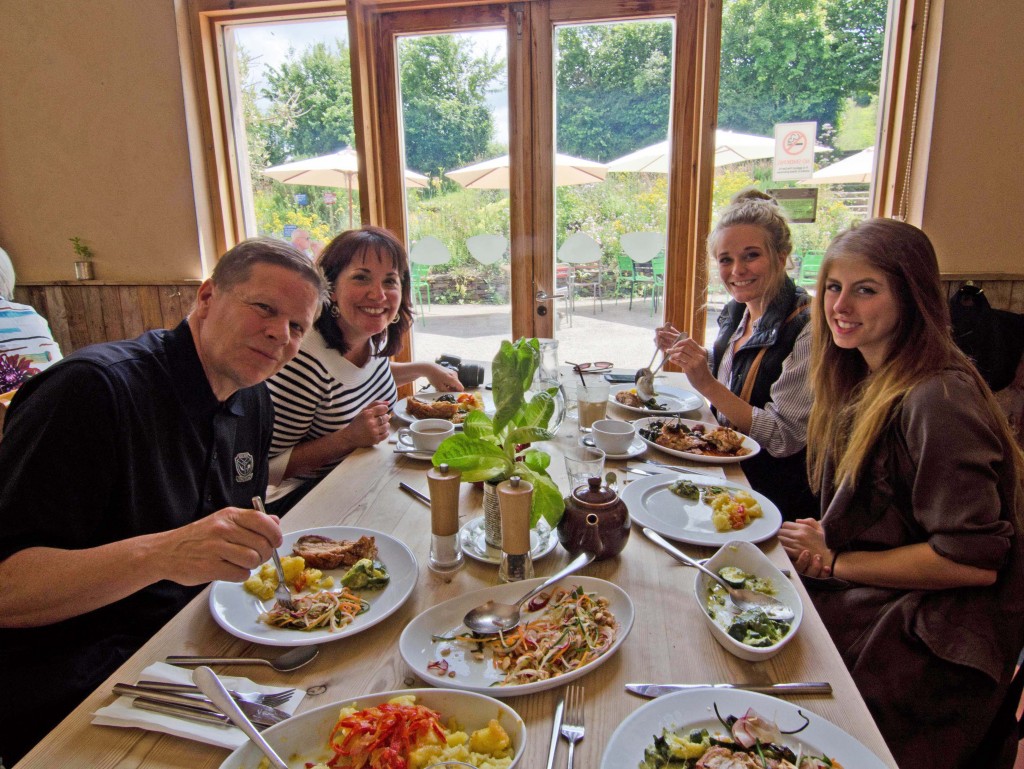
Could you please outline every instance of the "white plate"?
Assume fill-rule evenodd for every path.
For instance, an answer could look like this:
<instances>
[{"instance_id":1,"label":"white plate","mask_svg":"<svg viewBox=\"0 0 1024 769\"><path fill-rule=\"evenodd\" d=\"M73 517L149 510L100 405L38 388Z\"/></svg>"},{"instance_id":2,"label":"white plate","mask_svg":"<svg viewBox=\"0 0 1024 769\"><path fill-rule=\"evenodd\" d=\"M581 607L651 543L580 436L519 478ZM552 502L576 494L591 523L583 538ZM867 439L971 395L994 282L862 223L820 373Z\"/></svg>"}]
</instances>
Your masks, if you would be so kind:
<instances>
[{"instance_id":1,"label":"white plate","mask_svg":"<svg viewBox=\"0 0 1024 769\"><path fill-rule=\"evenodd\" d=\"M776 598L794 610L795 615L785 636L777 643L767 647L755 647L747 645L729 635L725 629L714 621L707 611L707 596L712 580L700 572L694 582L694 597L709 629L721 646L734 655L747 661L758 662L774 656L796 635L802 620L803 609L800 597L791 581L751 542L733 540L726 544L706 562L707 568L716 573L726 566L733 566L749 574L769 580L774 588Z\"/></svg>"},{"instance_id":2,"label":"white plate","mask_svg":"<svg viewBox=\"0 0 1024 769\"><path fill-rule=\"evenodd\" d=\"M632 459L642 454L646 451L647 445L645 441L637 435L625 453L605 453L606 459ZM596 444L591 434L580 438L578 445L588 448L596 448Z\"/></svg>"},{"instance_id":3,"label":"white plate","mask_svg":"<svg viewBox=\"0 0 1024 769\"><path fill-rule=\"evenodd\" d=\"M395 405L393 412L394 416L406 424L410 424L417 419L410 415L407 410L407 402L406 398L400 398ZM495 409L492 396L489 391L479 390L471 390L469 391L483 398L485 411L489 415L493 415ZM456 397L462 393L457 392L451 393L442 393L434 391L416 392L415 397L421 401L431 401L436 399L442 395L453 395ZM461 429L461 424L456 424L456 429Z\"/></svg>"},{"instance_id":4,"label":"white plate","mask_svg":"<svg viewBox=\"0 0 1024 769\"><path fill-rule=\"evenodd\" d=\"M279 551L282 555L290 554L293 543L302 535L317 534L340 540L355 540L364 535L375 537L379 560L384 564L390 576L389 584L381 591L355 591L371 603L368 611L355 617L351 623L334 632L324 629L305 631L272 627L257 620L260 614L274 605L274 598L263 601L245 590L241 583L218 581L213 583L209 597L209 604L213 619L226 631L239 638L264 645L285 647L311 645L338 640L359 633L380 622L398 610L408 598L416 582L418 571L416 558L405 544L386 534L372 530L353 527L325 527L298 531L284 534L284 542ZM335 589L340 588L340 578L347 569L342 568L323 572L335 578Z\"/></svg>"},{"instance_id":5,"label":"white plate","mask_svg":"<svg viewBox=\"0 0 1024 769\"><path fill-rule=\"evenodd\" d=\"M466 692L423 688L368 694L325 705L292 717L263 731L262 735L280 756L284 757L290 767L303 767L308 762L326 761L334 754L326 747L341 708L354 705L362 709L383 703L399 695L416 695L416 703L438 712L444 725L451 717L468 733L486 727L490 719L496 718L509 735L515 748L512 767L519 764L526 747L526 730L524 722L512 708L488 696ZM264 756L253 743L248 741L227 757L219 769L254 769Z\"/></svg>"},{"instance_id":6,"label":"white plate","mask_svg":"<svg viewBox=\"0 0 1024 769\"><path fill-rule=\"evenodd\" d=\"M633 413L655 415L672 414L700 409L704 404L703 398L699 394L676 388L661 388L655 387L657 394L656 401L666 406L666 409L653 409L641 407L635 407L624 404L614 399L617 393L634 389L635 385L626 384L611 388L609 402L618 407Z\"/></svg>"},{"instance_id":7,"label":"white plate","mask_svg":"<svg viewBox=\"0 0 1024 769\"><path fill-rule=\"evenodd\" d=\"M495 564L500 564L502 551L487 544L486 537L484 515L472 519L462 526L459 533L461 545L464 553L475 560L486 563ZM538 528L530 530L531 558L535 561L551 553L558 543L557 533L542 521Z\"/></svg>"},{"instance_id":8,"label":"white plate","mask_svg":"<svg viewBox=\"0 0 1024 769\"><path fill-rule=\"evenodd\" d=\"M434 452L423 450L408 450L410 449L401 450L395 449L393 453L400 456L406 457L410 459L422 461L432 461Z\"/></svg>"},{"instance_id":9,"label":"white plate","mask_svg":"<svg viewBox=\"0 0 1024 769\"><path fill-rule=\"evenodd\" d=\"M714 711L715 703L723 717L744 715L748 708L753 708L761 715L774 721L783 730L796 729L804 723L801 712L810 720L807 728L794 735L783 735L783 743L797 752L800 744L804 744L804 753L824 754L852 769L887 769L886 765L860 742L834 724L805 707L763 694L736 690L690 690L664 695L645 704L629 715L612 734L603 754L600 769L623 769L636 766L643 760L645 749L653 744L654 736L660 736L665 727L685 733L692 729L707 728L710 733L726 733L726 729L718 720Z\"/></svg>"},{"instance_id":10,"label":"white plate","mask_svg":"<svg viewBox=\"0 0 1024 769\"><path fill-rule=\"evenodd\" d=\"M675 450L658 444L640 435L640 431L652 422L669 420L679 422L691 429L699 425L703 425L707 432L721 426L716 424L672 417L659 416L639 419L634 422L638 435L650 446L671 455L676 456L694 462L712 464L727 464L738 463L751 458L760 452L761 446L749 436L743 435L742 447L749 449L749 453L742 456L711 456Z\"/></svg>"},{"instance_id":11,"label":"white plate","mask_svg":"<svg viewBox=\"0 0 1024 769\"><path fill-rule=\"evenodd\" d=\"M609 608L619 624L616 640L607 652L574 671L545 680L524 684L501 686L496 685L504 676L493 666L489 655L482 660L473 659L471 647L432 641L432 636L449 634L465 629L462 620L468 611L491 599L499 602L512 603L543 582L543 578L513 582L468 593L432 607L415 618L407 625L400 638L399 649L404 660L424 682L446 687L486 693L494 697L518 696L557 687L587 674L613 656L630 632L634 618L634 604L623 590L610 582L577 574L568 576L558 584L565 587L580 586L586 591L606 597L609 601ZM445 660L455 677L439 677L427 668L429 663ZM442 655L440 649L450 649L450 654Z\"/></svg>"},{"instance_id":12,"label":"white plate","mask_svg":"<svg viewBox=\"0 0 1024 769\"><path fill-rule=\"evenodd\" d=\"M712 479L702 475L679 473L665 473L632 481L620 494L634 521L641 526L646 526L671 539L695 545L719 547L730 541L762 542L775 535L781 526L782 518L780 511L768 498L744 485L732 481ZM700 486L714 485L743 490L752 495L760 505L763 515L739 531L718 532L711 520L712 509L701 499L695 501L683 498L668 489L679 478L685 478Z\"/></svg>"}]
</instances>

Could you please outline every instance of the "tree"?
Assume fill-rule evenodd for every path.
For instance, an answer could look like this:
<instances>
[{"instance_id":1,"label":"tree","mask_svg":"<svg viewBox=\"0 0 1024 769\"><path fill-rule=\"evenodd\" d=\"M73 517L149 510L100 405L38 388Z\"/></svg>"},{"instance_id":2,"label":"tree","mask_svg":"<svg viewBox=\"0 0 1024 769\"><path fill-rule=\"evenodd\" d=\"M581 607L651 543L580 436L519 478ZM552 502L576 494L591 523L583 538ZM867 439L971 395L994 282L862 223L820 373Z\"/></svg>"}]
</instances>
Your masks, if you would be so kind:
<instances>
[{"instance_id":1,"label":"tree","mask_svg":"<svg viewBox=\"0 0 1024 769\"><path fill-rule=\"evenodd\" d=\"M667 136L672 74L672 25L665 22L627 22L608 25L583 25L560 27L558 33L557 89L557 139L559 151L593 160L607 161L643 146L664 140Z\"/></svg>"},{"instance_id":2,"label":"tree","mask_svg":"<svg viewBox=\"0 0 1024 769\"><path fill-rule=\"evenodd\" d=\"M718 119L720 127L770 136L776 122L817 120L820 135L836 128L843 99L851 97L864 104L878 91L887 0L728 0L724 6Z\"/></svg>"},{"instance_id":3,"label":"tree","mask_svg":"<svg viewBox=\"0 0 1024 769\"><path fill-rule=\"evenodd\" d=\"M268 68L263 96L269 101L267 139L268 161L271 165L330 153L355 144L349 51L347 44L339 41L333 49L324 43L315 43L296 57L294 50L279 69Z\"/></svg>"},{"instance_id":4,"label":"tree","mask_svg":"<svg viewBox=\"0 0 1024 769\"><path fill-rule=\"evenodd\" d=\"M475 55L471 39L455 35L435 35L400 40L401 95L405 130L406 162L410 168L439 177L444 171L484 159L494 131L492 114L486 102L486 96L500 87L499 79L504 66L494 54Z\"/></svg>"}]
</instances>

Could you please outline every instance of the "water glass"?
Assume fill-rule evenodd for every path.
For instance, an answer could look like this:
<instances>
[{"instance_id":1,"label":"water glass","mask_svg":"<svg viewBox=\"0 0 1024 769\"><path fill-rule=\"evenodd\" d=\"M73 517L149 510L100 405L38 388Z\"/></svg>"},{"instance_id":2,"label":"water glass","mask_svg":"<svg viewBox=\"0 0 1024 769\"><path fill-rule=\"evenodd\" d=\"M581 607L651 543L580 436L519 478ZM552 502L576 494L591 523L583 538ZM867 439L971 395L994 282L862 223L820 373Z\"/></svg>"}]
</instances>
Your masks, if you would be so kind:
<instances>
[{"instance_id":1,"label":"water glass","mask_svg":"<svg viewBox=\"0 0 1024 769\"><path fill-rule=\"evenodd\" d=\"M603 474L605 461L605 452L600 449L580 446L566 449L564 453L564 458L567 475L569 480L570 492L582 485L586 485L589 478L595 477L602 478Z\"/></svg>"}]
</instances>

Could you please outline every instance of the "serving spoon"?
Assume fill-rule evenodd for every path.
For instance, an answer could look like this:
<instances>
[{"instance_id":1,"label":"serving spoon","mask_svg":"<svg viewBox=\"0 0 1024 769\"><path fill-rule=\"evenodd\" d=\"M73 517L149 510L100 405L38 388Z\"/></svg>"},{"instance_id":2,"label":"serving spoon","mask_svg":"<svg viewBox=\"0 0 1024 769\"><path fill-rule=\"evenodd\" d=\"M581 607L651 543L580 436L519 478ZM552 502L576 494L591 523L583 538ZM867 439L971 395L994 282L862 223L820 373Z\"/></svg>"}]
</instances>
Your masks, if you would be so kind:
<instances>
[{"instance_id":1,"label":"serving spoon","mask_svg":"<svg viewBox=\"0 0 1024 769\"><path fill-rule=\"evenodd\" d=\"M595 554L584 551L559 572L530 591L513 604L504 604L490 600L466 613L463 621L467 628L479 634L490 635L511 630L519 624L521 614L520 609L521 605L565 577L577 571L595 559Z\"/></svg>"},{"instance_id":2,"label":"serving spoon","mask_svg":"<svg viewBox=\"0 0 1024 769\"><path fill-rule=\"evenodd\" d=\"M793 619L795 615L794 610L774 597L752 590L732 587L718 575L698 561L689 557L670 543L659 534L648 527L643 527L643 534L660 546L678 560L701 571L722 586L727 592L734 605L742 610L755 609L763 611L769 618L784 621Z\"/></svg>"},{"instance_id":3,"label":"serving spoon","mask_svg":"<svg viewBox=\"0 0 1024 769\"><path fill-rule=\"evenodd\" d=\"M650 364L646 367L638 370L634 378L636 386L637 393L644 401L648 401L656 397L657 393L654 390L654 376L664 365L668 359L668 354L666 350L663 356L662 360L653 371L650 368ZM673 346L680 341L687 337L686 332L679 332L669 347ZM652 364L657 354L658 350L656 347L655 355L651 360Z\"/></svg>"},{"instance_id":4,"label":"serving spoon","mask_svg":"<svg viewBox=\"0 0 1024 769\"><path fill-rule=\"evenodd\" d=\"M260 657L214 657L192 656L167 656L164 661L170 664L187 665L266 665L280 672L289 672L297 669L307 664L317 657L319 653L319 645L308 645L290 649L274 659L268 659Z\"/></svg>"}]
</instances>

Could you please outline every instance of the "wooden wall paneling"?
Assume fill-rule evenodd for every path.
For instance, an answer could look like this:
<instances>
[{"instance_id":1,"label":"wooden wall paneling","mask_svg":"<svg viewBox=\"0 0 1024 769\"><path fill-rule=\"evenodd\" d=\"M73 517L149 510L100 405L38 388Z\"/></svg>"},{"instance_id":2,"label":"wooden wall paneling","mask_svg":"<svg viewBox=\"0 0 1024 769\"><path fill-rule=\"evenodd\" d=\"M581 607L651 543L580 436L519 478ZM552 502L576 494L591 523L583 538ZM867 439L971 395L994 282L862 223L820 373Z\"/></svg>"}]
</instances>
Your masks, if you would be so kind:
<instances>
[{"instance_id":1,"label":"wooden wall paneling","mask_svg":"<svg viewBox=\"0 0 1024 769\"><path fill-rule=\"evenodd\" d=\"M95 344L106 340L106 334L104 324L101 290L86 290L81 292L84 306L85 326L85 344Z\"/></svg>"},{"instance_id":2,"label":"wooden wall paneling","mask_svg":"<svg viewBox=\"0 0 1024 769\"><path fill-rule=\"evenodd\" d=\"M124 338L129 339L141 335L145 330L139 299L138 286L128 285L119 287L119 300L122 317Z\"/></svg>"},{"instance_id":3,"label":"wooden wall paneling","mask_svg":"<svg viewBox=\"0 0 1024 769\"><path fill-rule=\"evenodd\" d=\"M140 314L144 331L164 328L164 322L160 298L161 287L150 285L138 287Z\"/></svg>"},{"instance_id":4,"label":"wooden wall paneling","mask_svg":"<svg viewBox=\"0 0 1024 769\"><path fill-rule=\"evenodd\" d=\"M187 313L189 310L182 307L182 293L180 288L171 286L161 286L159 296L160 310L162 321L162 326L166 328L174 328Z\"/></svg>"},{"instance_id":5,"label":"wooden wall paneling","mask_svg":"<svg viewBox=\"0 0 1024 769\"><path fill-rule=\"evenodd\" d=\"M48 314L47 318L54 338L60 347L63 353L76 349L73 343L69 327L61 286L57 285L49 285L44 288L45 302Z\"/></svg>"},{"instance_id":6,"label":"wooden wall paneling","mask_svg":"<svg viewBox=\"0 0 1024 769\"><path fill-rule=\"evenodd\" d=\"M124 339L124 325L121 307L119 287L115 286L102 286L98 288L103 310L103 328L105 341L112 341Z\"/></svg>"},{"instance_id":7,"label":"wooden wall paneling","mask_svg":"<svg viewBox=\"0 0 1024 769\"><path fill-rule=\"evenodd\" d=\"M72 344L75 350L89 344L89 334L86 317L84 291L77 290L73 287L64 285L60 289L65 304L67 321Z\"/></svg>"}]
</instances>

